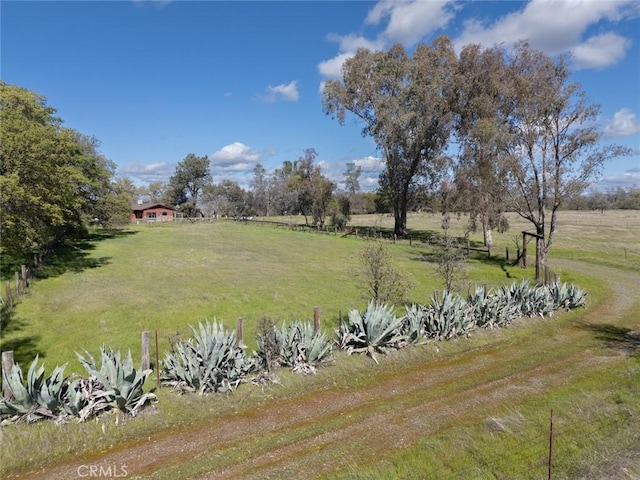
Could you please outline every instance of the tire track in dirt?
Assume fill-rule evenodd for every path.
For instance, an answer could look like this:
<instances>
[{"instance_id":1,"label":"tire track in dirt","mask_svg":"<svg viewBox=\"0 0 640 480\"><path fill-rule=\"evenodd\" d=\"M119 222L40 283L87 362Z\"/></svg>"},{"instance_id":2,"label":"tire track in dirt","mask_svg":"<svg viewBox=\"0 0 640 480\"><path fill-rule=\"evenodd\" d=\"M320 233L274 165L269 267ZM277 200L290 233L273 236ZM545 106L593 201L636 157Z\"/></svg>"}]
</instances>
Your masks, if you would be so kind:
<instances>
[{"instance_id":1,"label":"tire track in dirt","mask_svg":"<svg viewBox=\"0 0 640 480\"><path fill-rule=\"evenodd\" d=\"M594 362L607 361L607 357L597 357L587 352L574 352L570 347L576 335L590 335L588 331L567 325L558 337L508 344L497 342L450 357L434 360L390 374L375 374L372 383L365 386L312 392L281 401L215 418L198 427L180 427L161 432L147 439L128 442L112 450L46 467L42 470L8 478L50 479L80 478L78 467L89 464L107 466L126 465L129 478L175 478L172 470L190 462L202 472L193 478L310 478L310 472L328 472L363 459L349 442L355 438L366 438L369 445L371 458L395 448L407 447L418 438L436 432L450 424L462 422L487 413L490 409L569 381ZM597 267L599 274L607 275L614 290L613 296L585 315L582 321L596 324L615 320L638 296L638 275ZM530 351L548 351L562 349L562 357L549 359L529 357ZM503 358L513 359L506 366ZM571 269L580 270L579 265L571 265Z\"/></svg>"}]
</instances>

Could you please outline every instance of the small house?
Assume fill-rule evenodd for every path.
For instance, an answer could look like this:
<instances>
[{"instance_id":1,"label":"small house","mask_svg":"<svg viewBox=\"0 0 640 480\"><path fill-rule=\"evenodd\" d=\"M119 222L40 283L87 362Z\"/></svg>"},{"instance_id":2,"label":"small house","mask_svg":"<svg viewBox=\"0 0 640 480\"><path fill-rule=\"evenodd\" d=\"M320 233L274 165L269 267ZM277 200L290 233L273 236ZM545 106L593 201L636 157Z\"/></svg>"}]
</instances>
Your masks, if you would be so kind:
<instances>
[{"instance_id":1,"label":"small house","mask_svg":"<svg viewBox=\"0 0 640 480\"><path fill-rule=\"evenodd\" d=\"M174 221L175 215L175 209L169 206L159 203L144 202L143 200L137 200L132 205L130 217L131 221L159 222Z\"/></svg>"}]
</instances>

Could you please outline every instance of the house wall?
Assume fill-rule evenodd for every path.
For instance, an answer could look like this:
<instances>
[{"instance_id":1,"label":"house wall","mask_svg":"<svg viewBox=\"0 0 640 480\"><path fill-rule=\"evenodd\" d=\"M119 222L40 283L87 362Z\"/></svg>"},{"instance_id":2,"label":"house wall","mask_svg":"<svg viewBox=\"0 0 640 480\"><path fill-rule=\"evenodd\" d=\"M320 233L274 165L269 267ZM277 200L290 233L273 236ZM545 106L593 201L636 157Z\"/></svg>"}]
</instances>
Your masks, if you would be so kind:
<instances>
[{"instance_id":1,"label":"house wall","mask_svg":"<svg viewBox=\"0 0 640 480\"><path fill-rule=\"evenodd\" d=\"M174 212L173 210L161 207L155 207L153 208L145 209L141 211L135 211L129 216L132 221L138 220L139 221L153 221L157 222L172 221L174 220Z\"/></svg>"}]
</instances>

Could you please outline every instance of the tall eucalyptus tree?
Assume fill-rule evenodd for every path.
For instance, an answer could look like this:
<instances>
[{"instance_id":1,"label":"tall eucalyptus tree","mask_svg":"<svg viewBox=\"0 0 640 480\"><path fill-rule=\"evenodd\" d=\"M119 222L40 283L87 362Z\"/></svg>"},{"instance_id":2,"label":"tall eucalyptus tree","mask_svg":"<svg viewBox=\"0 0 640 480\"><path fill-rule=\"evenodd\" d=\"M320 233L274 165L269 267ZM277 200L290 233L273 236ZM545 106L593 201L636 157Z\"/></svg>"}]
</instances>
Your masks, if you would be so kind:
<instances>
[{"instance_id":1,"label":"tall eucalyptus tree","mask_svg":"<svg viewBox=\"0 0 640 480\"><path fill-rule=\"evenodd\" d=\"M407 231L407 213L412 197L419 185L419 180L426 180L427 185L434 182L442 170L443 152L451 133L452 119L448 96L451 88L456 59L451 41L446 37L438 37L432 47L424 44L418 45L411 57L399 43L387 51L372 52L367 49L360 49L343 66L343 78L339 81L330 81L325 84L323 94L323 110L344 125L347 111L363 122L362 135L372 137L385 159L385 169L380 178L381 189L387 194L393 209L395 220L394 230L397 235L404 236Z\"/></svg>"},{"instance_id":2,"label":"tall eucalyptus tree","mask_svg":"<svg viewBox=\"0 0 640 480\"><path fill-rule=\"evenodd\" d=\"M586 94L579 83L570 82L570 73L565 58L552 59L524 42L517 45L508 61L507 73L505 77L508 98L512 105L510 116L510 132L507 152L509 157L508 174L509 188L505 190L509 198L510 207L535 227L537 253L536 270L538 274L545 266L548 253L552 246L557 228L557 213L563 202L572 196L583 192L608 160L631 153L630 149L617 145L601 143L602 135L597 123L600 106L589 103Z\"/></svg>"}]
</instances>

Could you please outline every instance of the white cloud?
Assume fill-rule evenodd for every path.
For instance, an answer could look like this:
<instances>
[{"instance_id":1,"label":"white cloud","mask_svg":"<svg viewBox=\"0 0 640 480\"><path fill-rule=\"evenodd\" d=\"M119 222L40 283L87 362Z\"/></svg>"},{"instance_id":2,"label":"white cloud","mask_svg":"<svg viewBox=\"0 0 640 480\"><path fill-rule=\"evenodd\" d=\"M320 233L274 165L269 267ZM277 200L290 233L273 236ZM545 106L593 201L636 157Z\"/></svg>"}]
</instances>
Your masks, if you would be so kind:
<instances>
[{"instance_id":1,"label":"white cloud","mask_svg":"<svg viewBox=\"0 0 640 480\"><path fill-rule=\"evenodd\" d=\"M617 189L619 187L626 188L640 188L640 168L633 168L620 175L607 176L595 182L592 186L593 189L599 191L609 191Z\"/></svg>"},{"instance_id":2,"label":"white cloud","mask_svg":"<svg viewBox=\"0 0 640 480\"><path fill-rule=\"evenodd\" d=\"M356 166L356 167L360 167L363 173L374 173L378 174L384 169L385 165L384 160L378 157L371 156L367 156L359 159L354 159L353 162Z\"/></svg>"},{"instance_id":3,"label":"white cloud","mask_svg":"<svg viewBox=\"0 0 640 480\"><path fill-rule=\"evenodd\" d=\"M342 76L342 67L345 61L355 55L358 48L365 48L374 51L382 50L385 46L384 40L371 40L364 37L353 34L344 35L344 36L333 33L327 36L327 40L339 43L339 53L334 57L318 64L318 70L326 79L340 79Z\"/></svg>"},{"instance_id":4,"label":"white cloud","mask_svg":"<svg viewBox=\"0 0 640 480\"><path fill-rule=\"evenodd\" d=\"M318 67L320 74L329 79L336 80L342 78L342 67L345 61L355 55L355 51L349 52L341 53L330 59L319 64Z\"/></svg>"},{"instance_id":5,"label":"white cloud","mask_svg":"<svg viewBox=\"0 0 640 480\"><path fill-rule=\"evenodd\" d=\"M571 49L573 64L576 69L593 68L603 68L617 63L624 58L632 43L630 40L611 32L591 37L585 42Z\"/></svg>"},{"instance_id":6,"label":"white cloud","mask_svg":"<svg viewBox=\"0 0 640 480\"><path fill-rule=\"evenodd\" d=\"M299 97L297 86L298 80L294 80L286 84L282 84L274 86L267 86L267 94L261 98L262 100L269 103L274 103L278 101L297 101Z\"/></svg>"},{"instance_id":7,"label":"white cloud","mask_svg":"<svg viewBox=\"0 0 640 480\"><path fill-rule=\"evenodd\" d=\"M209 156L212 174L216 174L219 172L232 172L237 173L250 171L254 168L255 164L261 160L261 153L240 142L235 142L225 146Z\"/></svg>"},{"instance_id":8,"label":"white cloud","mask_svg":"<svg viewBox=\"0 0 640 480\"><path fill-rule=\"evenodd\" d=\"M604 133L605 136L610 138L615 137L621 137L634 135L640 133L640 122L637 118L636 114L627 108L623 108L614 114L613 119L605 126Z\"/></svg>"},{"instance_id":9,"label":"white cloud","mask_svg":"<svg viewBox=\"0 0 640 480\"><path fill-rule=\"evenodd\" d=\"M125 175L144 182L149 182L162 181L166 183L173 173L173 166L165 162L159 162L148 164L144 164L137 161L132 161L123 167L120 172Z\"/></svg>"},{"instance_id":10,"label":"white cloud","mask_svg":"<svg viewBox=\"0 0 640 480\"><path fill-rule=\"evenodd\" d=\"M378 24L384 19L389 18L388 23L383 35L389 42L400 42L407 46L411 46L418 42L425 36L445 27L454 16L452 2L448 0L433 0L429 1L419 0L413 0L400 2L392 0L384 0L377 3L369 13L364 21L368 24Z\"/></svg>"},{"instance_id":11,"label":"white cloud","mask_svg":"<svg viewBox=\"0 0 640 480\"><path fill-rule=\"evenodd\" d=\"M342 78L342 67L345 61L354 56L358 48L365 48L375 52L387 48L390 43L401 42L409 47L419 41L425 36L445 26L453 18L453 14L448 5L454 5L450 0L441 0L433 1L415 0L399 2L383 0L375 5L370 11L365 20L366 24L377 24L388 18L389 22L383 33L373 40L356 34L339 35L334 33L328 35L327 40L339 43L339 51L337 55L318 64L318 70L323 77L334 80ZM319 91L322 92L322 84Z\"/></svg>"},{"instance_id":12,"label":"white cloud","mask_svg":"<svg viewBox=\"0 0 640 480\"><path fill-rule=\"evenodd\" d=\"M568 0L564 1L546 0L530 0L523 9L504 16L489 25L477 20L465 21L464 31L455 41L457 48L472 43L490 46L503 43L509 46L521 40L528 40L532 47L541 50L550 55L570 52L575 56L576 68L599 68L616 63L623 57L630 45L630 41L613 33L607 32L587 38L583 38L587 28L603 20L618 21L628 16L638 15L638 0L602 1Z\"/></svg>"}]
</instances>

